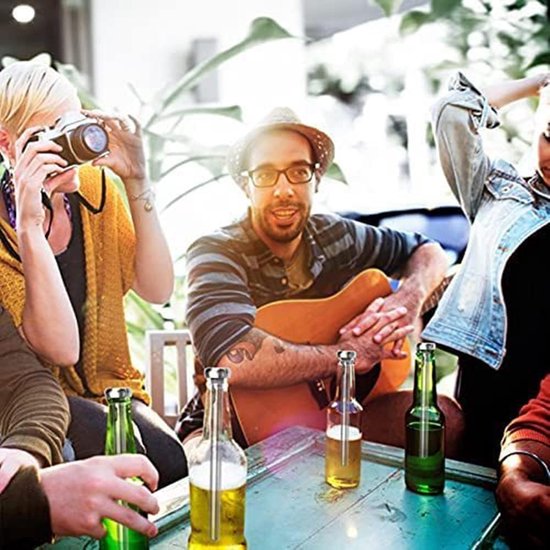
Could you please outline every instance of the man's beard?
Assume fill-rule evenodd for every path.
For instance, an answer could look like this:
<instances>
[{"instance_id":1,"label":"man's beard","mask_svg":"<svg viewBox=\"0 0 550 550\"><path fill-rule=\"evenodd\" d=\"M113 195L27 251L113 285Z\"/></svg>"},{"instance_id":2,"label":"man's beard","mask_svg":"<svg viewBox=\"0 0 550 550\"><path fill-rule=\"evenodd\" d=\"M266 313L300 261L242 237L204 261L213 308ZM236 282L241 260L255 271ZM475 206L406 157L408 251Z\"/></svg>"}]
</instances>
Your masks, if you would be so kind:
<instances>
[{"instance_id":1,"label":"man's beard","mask_svg":"<svg viewBox=\"0 0 550 550\"><path fill-rule=\"evenodd\" d=\"M260 210L255 208L252 209L252 215L258 222L262 230L268 238L279 243L286 243L291 242L301 235L304 229L310 214L310 208L307 208L303 203L293 202L286 202L269 205ZM281 227L270 221L274 219L270 211L277 208L284 208L286 207L296 209L297 211L298 220L287 226Z\"/></svg>"}]
</instances>

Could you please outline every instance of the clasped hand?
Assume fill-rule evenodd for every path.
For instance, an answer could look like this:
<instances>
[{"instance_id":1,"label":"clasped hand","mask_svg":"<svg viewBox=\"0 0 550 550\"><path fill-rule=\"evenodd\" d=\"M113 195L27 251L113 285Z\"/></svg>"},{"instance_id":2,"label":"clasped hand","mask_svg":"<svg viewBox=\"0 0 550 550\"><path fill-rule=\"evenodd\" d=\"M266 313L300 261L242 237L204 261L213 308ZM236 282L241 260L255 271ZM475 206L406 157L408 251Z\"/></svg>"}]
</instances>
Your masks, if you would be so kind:
<instances>
[{"instance_id":1,"label":"clasped hand","mask_svg":"<svg viewBox=\"0 0 550 550\"><path fill-rule=\"evenodd\" d=\"M417 314L417 308L400 305L395 300L395 294L387 298L377 298L361 313L340 329L340 335L339 344L348 346L358 352L356 370L359 374L367 372L376 364L385 359L403 359L407 357L407 353L402 350L405 337L414 331L413 321ZM391 347L387 345L394 343Z\"/></svg>"}]
</instances>

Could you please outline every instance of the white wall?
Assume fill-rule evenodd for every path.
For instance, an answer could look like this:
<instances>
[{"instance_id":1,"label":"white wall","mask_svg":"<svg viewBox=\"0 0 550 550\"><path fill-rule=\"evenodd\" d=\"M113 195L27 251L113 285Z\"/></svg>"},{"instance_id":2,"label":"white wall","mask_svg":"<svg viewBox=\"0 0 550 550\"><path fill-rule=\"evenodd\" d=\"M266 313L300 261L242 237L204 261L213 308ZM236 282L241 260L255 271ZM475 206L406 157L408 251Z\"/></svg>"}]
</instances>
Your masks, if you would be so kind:
<instances>
[{"instance_id":1,"label":"white wall","mask_svg":"<svg viewBox=\"0 0 550 550\"><path fill-rule=\"evenodd\" d=\"M187 70L186 63L191 41L196 38L217 38L222 50L244 38L251 20L259 16L270 16L298 37L303 35L302 4L300 0L242 0L236 1L216 0L92 0L92 44L96 95L104 106L137 111L138 102L128 88L128 82L132 83L147 101L162 87L174 82ZM221 72L219 81L221 102L243 104L250 118L256 118L274 104L290 104L299 106L305 99L305 73L303 69L303 41L289 40L284 44L261 46L228 63Z\"/></svg>"}]
</instances>

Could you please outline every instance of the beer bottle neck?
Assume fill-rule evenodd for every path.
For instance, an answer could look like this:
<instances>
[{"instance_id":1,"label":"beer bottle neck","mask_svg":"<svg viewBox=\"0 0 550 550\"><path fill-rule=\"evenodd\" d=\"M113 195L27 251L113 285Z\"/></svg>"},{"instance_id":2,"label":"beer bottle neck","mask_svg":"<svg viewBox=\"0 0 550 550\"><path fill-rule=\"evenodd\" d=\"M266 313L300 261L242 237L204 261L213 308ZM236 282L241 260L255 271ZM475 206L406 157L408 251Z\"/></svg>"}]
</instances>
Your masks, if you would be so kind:
<instances>
[{"instance_id":1,"label":"beer bottle neck","mask_svg":"<svg viewBox=\"0 0 550 550\"><path fill-rule=\"evenodd\" d=\"M108 412L105 451L105 455L113 455L125 453L136 453L136 448L131 413L131 398L112 400L108 399Z\"/></svg>"},{"instance_id":2,"label":"beer bottle neck","mask_svg":"<svg viewBox=\"0 0 550 550\"><path fill-rule=\"evenodd\" d=\"M341 364L341 368L339 370L339 378L337 387L335 401L349 402L355 400L355 375L354 364L346 362Z\"/></svg>"},{"instance_id":3,"label":"beer bottle neck","mask_svg":"<svg viewBox=\"0 0 550 550\"><path fill-rule=\"evenodd\" d=\"M437 406L436 386L434 353L430 350L422 350L417 352L415 364L414 399L414 406Z\"/></svg>"},{"instance_id":4,"label":"beer bottle neck","mask_svg":"<svg viewBox=\"0 0 550 550\"><path fill-rule=\"evenodd\" d=\"M227 383L223 383L219 381L212 381L208 384L203 433L203 439L232 439L232 434Z\"/></svg>"}]
</instances>

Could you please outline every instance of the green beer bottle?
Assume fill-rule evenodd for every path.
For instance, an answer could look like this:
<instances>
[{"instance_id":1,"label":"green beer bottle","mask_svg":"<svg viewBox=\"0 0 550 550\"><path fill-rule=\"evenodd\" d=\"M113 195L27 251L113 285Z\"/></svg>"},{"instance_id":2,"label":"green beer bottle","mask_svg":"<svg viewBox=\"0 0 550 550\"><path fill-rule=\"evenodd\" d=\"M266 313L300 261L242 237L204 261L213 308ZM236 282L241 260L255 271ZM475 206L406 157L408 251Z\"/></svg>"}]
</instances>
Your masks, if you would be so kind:
<instances>
[{"instance_id":1,"label":"green beer bottle","mask_svg":"<svg viewBox=\"0 0 550 550\"><path fill-rule=\"evenodd\" d=\"M408 410L405 417L406 436L405 459L405 479L407 488L413 491L424 494L437 494L443 492L445 475L444 467L445 463L444 443L445 437L445 418L437 403L434 353L436 347L434 343L426 342L417 346L415 365L415 372L414 393L412 406Z\"/></svg>"},{"instance_id":2,"label":"green beer bottle","mask_svg":"<svg viewBox=\"0 0 550 550\"><path fill-rule=\"evenodd\" d=\"M125 453L136 454L136 447L131 416L131 398L132 394L130 388L110 388L105 391L105 395L108 405L108 412L105 451L105 455L115 455ZM100 543L100 550L144 550L149 549L149 539L144 535L106 517L103 521L107 533ZM130 480L140 484L143 482L138 478Z\"/></svg>"}]
</instances>

